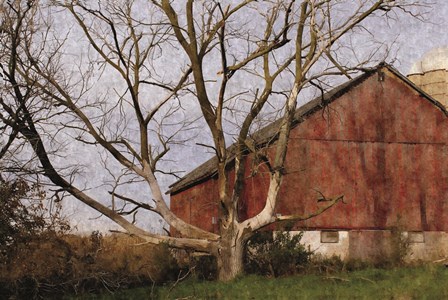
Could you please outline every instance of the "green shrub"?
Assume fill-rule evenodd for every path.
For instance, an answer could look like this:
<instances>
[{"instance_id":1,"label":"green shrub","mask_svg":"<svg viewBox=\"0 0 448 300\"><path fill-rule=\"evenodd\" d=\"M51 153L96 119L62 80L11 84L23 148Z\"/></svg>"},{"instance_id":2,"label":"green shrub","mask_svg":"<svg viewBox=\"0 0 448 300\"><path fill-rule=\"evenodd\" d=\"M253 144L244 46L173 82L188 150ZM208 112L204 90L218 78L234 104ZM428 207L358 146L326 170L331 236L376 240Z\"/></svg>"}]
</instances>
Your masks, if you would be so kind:
<instances>
[{"instance_id":1,"label":"green shrub","mask_svg":"<svg viewBox=\"0 0 448 300\"><path fill-rule=\"evenodd\" d=\"M310 261L312 251L308 250L304 245L300 243L303 233L292 236L289 231L280 231L275 233L269 232L260 232L256 234L248 241L245 259L245 272L251 273L278 277L276 276L288 275L296 273L306 266Z\"/></svg>"}]
</instances>

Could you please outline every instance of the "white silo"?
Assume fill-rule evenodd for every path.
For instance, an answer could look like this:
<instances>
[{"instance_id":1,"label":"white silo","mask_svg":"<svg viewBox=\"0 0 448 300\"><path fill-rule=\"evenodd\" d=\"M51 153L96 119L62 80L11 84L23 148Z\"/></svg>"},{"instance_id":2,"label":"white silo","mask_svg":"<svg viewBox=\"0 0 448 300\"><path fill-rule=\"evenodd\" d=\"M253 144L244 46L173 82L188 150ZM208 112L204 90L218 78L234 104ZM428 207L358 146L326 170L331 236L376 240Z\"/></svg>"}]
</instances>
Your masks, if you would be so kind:
<instances>
[{"instance_id":1,"label":"white silo","mask_svg":"<svg viewBox=\"0 0 448 300\"><path fill-rule=\"evenodd\" d=\"M448 46L443 48L435 48L428 52L418 61L413 65L408 76L411 81L435 99L442 103L446 107L448 107Z\"/></svg>"}]
</instances>

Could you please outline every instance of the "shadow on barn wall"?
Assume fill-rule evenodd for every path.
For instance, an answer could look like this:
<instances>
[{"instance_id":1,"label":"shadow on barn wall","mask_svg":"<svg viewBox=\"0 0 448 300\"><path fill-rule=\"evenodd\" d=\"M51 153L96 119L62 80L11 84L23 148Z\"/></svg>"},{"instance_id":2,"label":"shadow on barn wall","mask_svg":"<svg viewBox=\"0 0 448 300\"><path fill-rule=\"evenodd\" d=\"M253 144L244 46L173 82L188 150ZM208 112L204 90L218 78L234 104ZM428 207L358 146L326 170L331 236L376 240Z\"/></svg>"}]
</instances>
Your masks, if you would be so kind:
<instances>
[{"instance_id":1,"label":"shadow on barn wall","mask_svg":"<svg viewBox=\"0 0 448 300\"><path fill-rule=\"evenodd\" d=\"M291 132L285 168L286 174L279 196L280 200L276 210L278 214L310 214L325 204L323 195L330 197L344 193L345 202L318 216L295 224L292 230L305 231L302 241L318 252L328 255L338 255L343 258L375 261L391 254L392 234L399 218L400 231L409 243L408 259L434 260L448 257L448 116L446 108L448 88L442 94L440 83L429 87L429 95L421 89L427 87L429 79L447 83L448 73L445 69L437 71L423 69L407 78L389 65L380 65L375 68L344 84L299 108L296 113L296 124ZM214 159L211 159L171 186L171 209L186 221L210 231L217 232L218 226L217 188ZM240 204L240 221L253 216L263 209L269 182L266 167L249 153L243 200ZM270 155L278 124L275 122L253 135L259 145L267 144L266 154Z\"/></svg>"}]
</instances>

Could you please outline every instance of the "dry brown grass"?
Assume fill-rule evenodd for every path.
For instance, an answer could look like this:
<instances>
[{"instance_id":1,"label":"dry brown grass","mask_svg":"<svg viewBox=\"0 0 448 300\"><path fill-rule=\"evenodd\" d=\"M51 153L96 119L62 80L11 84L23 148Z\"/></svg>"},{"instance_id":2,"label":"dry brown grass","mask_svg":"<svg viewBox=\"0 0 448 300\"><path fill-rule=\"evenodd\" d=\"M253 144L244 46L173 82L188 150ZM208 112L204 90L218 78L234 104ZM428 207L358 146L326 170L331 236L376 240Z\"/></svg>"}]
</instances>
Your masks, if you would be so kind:
<instances>
[{"instance_id":1,"label":"dry brown grass","mask_svg":"<svg viewBox=\"0 0 448 300\"><path fill-rule=\"evenodd\" d=\"M113 290L143 285L153 284L173 279L177 274L177 264L166 247L142 243L141 239L120 234L102 235L95 232L89 236L67 235L59 236L52 234L46 234L19 247L14 256L10 258L9 263L0 265L0 294L37 295L72 292L73 293L94 292L106 289Z\"/></svg>"}]
</instances>

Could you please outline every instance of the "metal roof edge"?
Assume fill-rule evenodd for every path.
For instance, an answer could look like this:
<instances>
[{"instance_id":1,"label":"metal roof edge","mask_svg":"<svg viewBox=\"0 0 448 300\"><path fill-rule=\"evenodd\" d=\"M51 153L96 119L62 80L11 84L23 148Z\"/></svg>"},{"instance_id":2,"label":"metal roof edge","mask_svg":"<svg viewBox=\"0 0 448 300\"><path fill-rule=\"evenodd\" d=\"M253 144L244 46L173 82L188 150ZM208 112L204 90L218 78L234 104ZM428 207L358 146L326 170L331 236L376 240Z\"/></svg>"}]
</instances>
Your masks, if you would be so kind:
<instances>
[{"instance_id":1,"label":"metal roof edge","mask_svg":"<svg viewBox=\"0 0 448 300\"><path fill-rule=\"evenodd\" d=\"M383 62L372 68L362 70L364 73L334 88L323 95L315 98L298 108L295 114L294 127L301 123L310 115L320 110L349 91L354 87L358 85L382 68L386 68L404 82L419 93L425 98L444 112L448 117L448 112L444 106L425 92L397 70L389 64ZM210 178L216 176L216 157L213 157L202 164L169 186L169 190L165 193L173 195L205 181ZM257 145L261 145L275 141L278 132L276 125L279 125L281 118L255 132L253 135ZM230 153L235 144L233 144L227 148ZM234 152L229 159L229 166L234 157Z\"/></svg>"}]
</instances>

